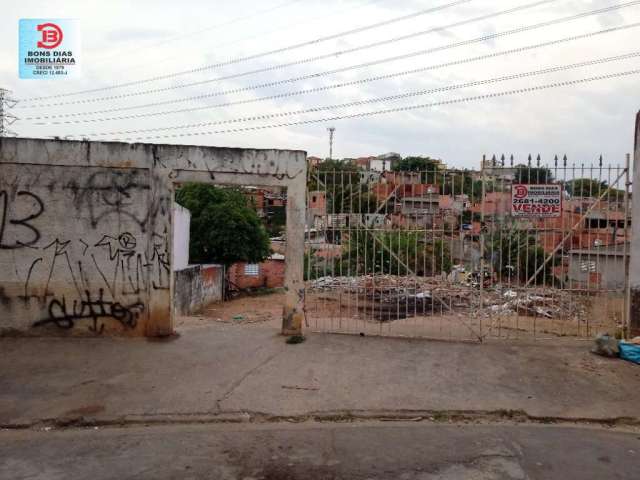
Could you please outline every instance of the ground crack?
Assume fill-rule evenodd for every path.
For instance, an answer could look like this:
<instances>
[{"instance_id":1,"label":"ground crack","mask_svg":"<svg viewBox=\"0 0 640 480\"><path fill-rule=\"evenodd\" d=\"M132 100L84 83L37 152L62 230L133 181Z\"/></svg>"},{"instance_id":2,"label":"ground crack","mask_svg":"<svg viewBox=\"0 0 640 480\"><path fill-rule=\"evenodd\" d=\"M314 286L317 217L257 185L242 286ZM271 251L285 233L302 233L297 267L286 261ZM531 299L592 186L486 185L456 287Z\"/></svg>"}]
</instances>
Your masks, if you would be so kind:
<instances>
[{"instance_id":1,"label":"ground crack","mask_svg":"<svg viewBox=\"0 0 640 480\"><path fill-rule=\"evenodd\" d=\"M268 357L257 365L253 367L249 370L243 375L239 379L232 383L231 387L216 401L216 407L219 412L223 412L221 405L225 400L227 400L244 381L258 370L270 362L284 351L284 349L281 349Z\"/></svg>"}]
</instances>

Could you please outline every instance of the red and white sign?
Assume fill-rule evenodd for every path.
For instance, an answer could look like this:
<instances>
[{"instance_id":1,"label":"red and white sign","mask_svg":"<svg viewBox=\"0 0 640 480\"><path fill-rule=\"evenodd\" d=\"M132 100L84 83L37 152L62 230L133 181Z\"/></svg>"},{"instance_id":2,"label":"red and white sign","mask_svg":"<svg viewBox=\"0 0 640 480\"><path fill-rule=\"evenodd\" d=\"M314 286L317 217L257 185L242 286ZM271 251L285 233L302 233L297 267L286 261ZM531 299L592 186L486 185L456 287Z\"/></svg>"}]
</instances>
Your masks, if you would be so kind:
<instances>
[{"instance_id":1,"label":"red and white sign","mask_svg":"<svg viewBox=\"0 0 640 480\"><path fill-rule=\"evenodd\" d=\"M61 28L56 24L52 23L46 23L37 25L37 31L41 33L42 36L40 41L37 42L37 47L39 48L52 49L58 47L62 43L63 37L63 32Z\"/></svg>"},{"instance_id":2,"label":"red and white sign","mask_svg":"<svg viewBox=\"0 0 640 480\"><path fill-rule=\"evenodd\" d=\"M560 217L562 210L562 190L560 185L554 184L514 184L512 187L511 215L517 217L530 217L549 218Z\"/></svg>"}]
</instances>

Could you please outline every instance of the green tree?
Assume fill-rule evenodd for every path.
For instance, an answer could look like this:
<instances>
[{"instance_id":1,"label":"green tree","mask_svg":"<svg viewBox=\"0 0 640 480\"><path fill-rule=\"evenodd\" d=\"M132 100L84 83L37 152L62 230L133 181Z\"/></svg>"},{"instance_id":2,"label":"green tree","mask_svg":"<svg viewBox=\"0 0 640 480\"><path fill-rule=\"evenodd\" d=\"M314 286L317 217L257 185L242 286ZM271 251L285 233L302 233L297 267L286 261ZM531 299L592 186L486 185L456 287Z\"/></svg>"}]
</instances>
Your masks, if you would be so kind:
<instances>
[{"instance_id":1,"label":"green tree","mask_svg":"<svg viewBox=\"0 0 640 480\"><path fill-rule=\"evenodd\" d=\"M451 257L448 245L440 240L425 240L423 232L402 231L374 232L363 228L350 231L342 256L342 271L352 275L377 274L406 275L416 274L420 276L427 276L451 271Z\"/></svg>"},{"instance_id":2,"label":"green tree","mask_svg":"<svg viewBox=\"0 0 640 480\"><path fill-rule=\"evenodd\" d=\"M362 170L351 162L336 160L326 160L318 165L310 174L308 185L309 191L321 190L325 192L327 200L327 212L331 214L336 213L374 213L378 207L376 196L369 191L369 185L365 182L361 182Z\"/></svg>"},{"instance_id":3,"label":"green tree","mask_svg":"<svg viewBox=\"0 0 640 480\"><path fill-rule=\"evenodd\" d=\"M379 204L375 194L369 193L366 186L362 186L359 192L354 194L352 199L350 199L351 204L350 206L355 213L361 213L366 214L371 213L375 213L378 208ZM381 207L381 212L385 212L384 207Z\"/></svg>"},{"instance_id":4,"label":"green tree","mask_svg":"<svg viewBox=\"0 0 640 480\"><path fill-rule=\"evenodd\" d=\"M554 179L553 175L550 169L545 167L533 167L521 164L516 166L515 177L515 183L526 184L546 184L553 183Z\"/></svg>"},{"instance_id":5,"label":"green tree","mask_svg":"<svg viewBox=\"0 0 640 480\"><path fill-rule=\"evenodd\" d=\"M190 261L194 263L221 263L227 266L239 261L255 263L264 260L270 253L270 242L269 237L256 212L251 206L246 196L238 189L223 188L202 184L189 183L182 186L176 193L176 202L191 211L190 244Z\"/></svg>"},{"instance_id":6,"label":"green tree","mask_svg":"<svg viewBox=\"0 0 640 480\"><path fill-rule=\"evenodd\" d=\"M482 180L474 180L471 171L456 169L442 170L440 161L432 159L428 157L408 157L398 162L394 167L394 171L421 172L421 182L438 186L441 193L445 195L454 195L467 194L472 201L479 201L482 195ZM487 181L485 184L485 193L497 191L493 182Z\"/></svg>"},{"instance_id":7,"label":"green tree","mask_svg":"<svg viewBox=\"0 0 640 480\"><path fill-rule=\"evenodd\" d=\"M266 229L270 237L276 237L281 235L285 232L286 226L286 206L270 206L265 208L266 216L264 220Z\"/></svg>"},{"instance_id":8,"label":"green tree","mask_svg":"<svg viewBox=\"0 0 640 480\"><path fill-rule=\"evenodd\" d=\"M421 172L421 183L436 184L442 185L443 181L443 176L440 172L440 161L428 157L405 157L393 166L393 170L399 172L405 171L408 172Z\"/></svg>"},{"instance_id":9,"label":"green tree","mask_svg":"<svg viewBox=\"0 0 640 480\"><path fill-rule=\"evenodd\" d=\"M347 263L343 266L341 257L331 258L319 257L315 255L313 251L304 253L304 281L313 280L324 276L345 275L349 274Z\"/></svg>"},{"instance_id":10,"label":"green tree","mask_svg":"<svg viewBox=\"0 0 640 480\"><path fill-rule=\"evenodd\" d=\"M566 190L571 196L578 197L597 197L608 189L607 181L600 181L588 178L579 178L573 180L567 181L565 185Z\"/></svg>"},{"instance_id":11,"label":"green tree","mask_svg":"<svg viewBox=\"0 0 640 480\"><path fill-rule=\"evenodd\" d=\"M466 210L462 212L462 223L466 224L470 224L473 222L480 222L482 217L480 213L476 212L472 212L471 210Z\"/></svg>"},{"instance_id":12,"label":"green tree","mask_svg":"<svg viewBox=\"0 0 640 480\"><path fill-rule=\"evenodd\" d=\"M545 261L548 255L537 241L534 236L523 230L512 229L496 232L489 238L485 248L485 257L493 266L495 271L505 278L512 276L523 282L528 281ZM534 282L538 284L551 283L553 278L552 267L559 263L559 257L553 257L537 275Z\"/></svg>"},{"instance_id":13,"label":"green tree","mask_svg":"<svg viewBox=\"0 0 640 480\"><path fill-rule=\"evenodd\" d=\"M447 172L439 176L436 183L440 186L441 192L446 195L455 195L466 194L472 202L477 202L481 200L483 188L483 180L474 180L471 172L464 170L448 170ZM494 181L486 180L484 188L485 193L493 192L497 190Z\"/></svg>"}]
</instances>

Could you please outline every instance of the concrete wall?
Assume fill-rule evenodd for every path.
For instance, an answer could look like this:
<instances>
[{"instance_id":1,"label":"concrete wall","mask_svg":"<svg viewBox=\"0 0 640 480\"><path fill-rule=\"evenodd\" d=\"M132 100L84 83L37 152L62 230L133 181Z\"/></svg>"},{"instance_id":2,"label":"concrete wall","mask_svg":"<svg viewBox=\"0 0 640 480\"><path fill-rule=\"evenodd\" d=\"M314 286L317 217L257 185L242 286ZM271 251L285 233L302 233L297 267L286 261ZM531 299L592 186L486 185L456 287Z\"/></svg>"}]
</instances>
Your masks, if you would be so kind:
<instances>
[{"instance_id":1,"label":"concrete wall","mask_svg":"<svg viewBox=\"0 0 640 480\"><path fill-rule=\"evenodd\" d=\"M568 274L569 280L569 288L580 288L595 289L599 288L609 290L623 290L626 283L625 265L626 261L624 255L595 255L577 254L571 253L570 257ZM592 262L594 269L589 269L590 265L584 265Z\"/></svg>"},{"instance_id":2,"label":"concrete wall","mask_svg":"<svg viewBox=\"0 0 640 480\"><path fill-rule=\"evenodd\" d=\"M39 334L48 332L71 334L110 333L153 336L172 334L172 223L171 206L175 184L188 181L217 184L278 186L287 188L290 200L287 207L287 261L286 282L288 290L283 311L283 332L298 332L302 321L304 222L306 162L305 152L103 142L86 142L32 139L0 138L0 332L17 331Z\"/></svg>"},{"instance_id":3,"label":"concrete wall","mask_svg":"<svg viewBox=\"0 0 640 480\"><path fill-rule=\"evenodd\" d=\"M189 315L198 313L205 307L214 302L218 302L223 300L224 283L224 267L220 265L193 265L181 270L176 271L174 277L174 307L176 315Z\"/></svg>"},{"instance_id":4,"label":"concrete wall","mask_svg":"<svg viewBox=\"0 0 640 480\"><path fill-rule=\"evenodd\" d=\"M173 209L173 256L172 267L173 271L184 269L189 265L189 250L191 214L189 210L174 202Z\"/></svg>"}]
</instances>

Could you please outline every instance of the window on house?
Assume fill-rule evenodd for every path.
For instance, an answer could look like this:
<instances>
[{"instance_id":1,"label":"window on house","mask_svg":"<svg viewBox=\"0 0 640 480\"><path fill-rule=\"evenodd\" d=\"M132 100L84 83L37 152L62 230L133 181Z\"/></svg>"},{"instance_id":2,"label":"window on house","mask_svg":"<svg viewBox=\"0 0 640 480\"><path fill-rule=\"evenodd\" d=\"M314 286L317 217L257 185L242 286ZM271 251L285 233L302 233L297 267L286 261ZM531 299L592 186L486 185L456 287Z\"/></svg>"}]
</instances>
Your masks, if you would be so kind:
<instances>
[{"instance_id":1,"label":"window on house","mask_svg":"<svg viewBox=\"0 0 640 480\"><path fill-rule=\"evenodd\" d=\"M259 265L257 264L245 264L244 271L244 275L247 276L258 276L259 274Z\"/></svg>"},{"instance_id":2,"label":"window on house","mask_svg":"<svg viewBox=\"0 0 640 480\"><path fill-rule=\"evenodd\" d=\"M312 197L312 202L316 203L314 202L316 202L316 197L314 194Z\"/></svg>"},{"instance_id":3,"label":"window on house","mask_svg":"<svg viewBox=\"0 0 640 480\"><path fill-rule=\"evenodd\" d=\"M596 270L596 262L594 261L582 261L580 266L580 270L583 272L595 272Z\"/></svg>"}]
</instances>

